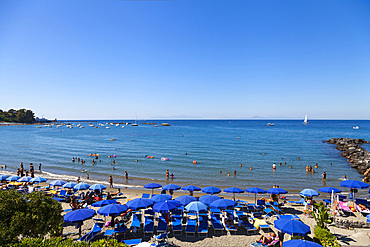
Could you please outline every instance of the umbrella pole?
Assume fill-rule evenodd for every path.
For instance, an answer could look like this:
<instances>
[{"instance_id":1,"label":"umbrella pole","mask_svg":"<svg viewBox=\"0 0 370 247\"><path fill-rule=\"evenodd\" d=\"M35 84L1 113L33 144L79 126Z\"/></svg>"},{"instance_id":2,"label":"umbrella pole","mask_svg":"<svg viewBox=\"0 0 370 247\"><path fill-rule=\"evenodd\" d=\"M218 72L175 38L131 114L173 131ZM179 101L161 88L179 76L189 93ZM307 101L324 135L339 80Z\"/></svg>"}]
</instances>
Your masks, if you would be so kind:
<instances>
[{"instance_id":1,"label":"umbrella pole","mask_svg":"<svg viewBox=\"0 0 370 247\"><path fill-rule=\"evenodd\" d=\"M256 192L255 194L255 205L256 203Z\"/></svg>"}]
</instances>

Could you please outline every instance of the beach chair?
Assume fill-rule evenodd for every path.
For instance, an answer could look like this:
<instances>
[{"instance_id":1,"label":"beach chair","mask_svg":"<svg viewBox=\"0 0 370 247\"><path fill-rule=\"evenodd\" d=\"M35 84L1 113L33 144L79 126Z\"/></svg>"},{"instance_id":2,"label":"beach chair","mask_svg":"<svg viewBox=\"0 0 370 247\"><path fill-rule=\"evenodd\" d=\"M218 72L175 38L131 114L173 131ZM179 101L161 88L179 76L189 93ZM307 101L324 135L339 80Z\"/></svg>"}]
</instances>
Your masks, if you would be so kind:
<instances>
[{"instance_id":1,"label":"beach chair","mask_svg":"<svg viewBox=\"0 0 370 247\"><path fill-rule=\"evenodd\" d=\"M167 231L166 233L164 233L154 236L155 242L155 243L150 246L153 246L154 247L169 246L168 235Z\"/></svg>"},{"instance_id":2,"label":"beach chair","mask_svg":"<svg viewBox=\"0 0 370 247\"><path fill-rule=\"evenodd\" d=\"M148 234L152 235L154 231L154 223L153 219L152 219L149 217L145 217L144 227L143 228L143 233L145 237Z\"/></svg>"},{"instance_id":3,"label":"beach chair","mask_svg":"<svg viewBox=\"0 0 370 247\"><path fill-rule=\"evenodd\" d=\"M182 223L182 218L174 217L176 218L172 218L172 230L174 235L181 235L183 230Z\"/></svg>"},{"instance_id":4,"label":"beach chair","mask_svg":"<svg viewBox=\"0 0 370 247\"><path fill-rule=\"evenodd\" d=\"M186 236L194 236L195 238L196 229L197 221L194 219L188 219L187 222L185 230Z\"/></svg>"},{"instance_id":5,"label":"beach chair","mask_svg":"<svg viewBox=\"0 0 370 247\"><path fill-rule=\"evenodd\" d=\"M133 214L132 219L132 221L130 227L131 232L135 235L138 228L140 231L141 225L141 213L139 217L137 214Z\"/></svg>"},{"instance_id":6,"label":"beach chair","mask_svg":"<svg viewBox=\"0 0 370 247\"><path fill-rule=\"evenodd\" d=\"M264 200L257 200L256 205L256 209L259 210L263 210L264 209L266 205L266 201Z\"/></svg>"},{"instance_id":7,"label":"beach chair","mask_svg":"<svg viewBox=\"0 0 370 247\"><path fill-rule=\"evenodd\" d=\"M368 208L364 210L361 209L359 205L356 205L356 210L361 213L364 217L368 217L366 216L370 214L370 210Z\"/></svg>"},{"instance_id":8,"label":"beach chair","mask_svg":"<svg viewBox=\"0 0 370 247\"><path fill-rule=\"evenodd\" d=\"M117 237L119 235L123 235L124 239L127 231L127 227L123 224L119 224L121 225L115 225L115 228L113 232L115 237Z\"/></svg>"},{"instance_id":9,"label":"beach chair","mask_svg":"<svg viewBox=\"0 0 370 247\"><path fill-rule=\"evenodd\" d=\"M348 196L343 195L338 195L339 201L343 201L348 198L346 197Z\"/></svg>"},{"instance_id":10,"label":"beach chair","mask_svg":"<svg viewBox=\"0 0 370 247\"><path fill-rule=\"evenodd\" d=\"M293 206L299 206L303 205L305 201L304 198L299 199L301 200L295 201L288 201L288 203L289 203Z\"/></svg>"},{"instance_id":11,"label":"beach chair","mask_svg":"<svg viewBox=\"0 0 370 247\"><path fill-rule=\"evenodd\" d=\"M204 217L200 217L199 220L198 230L197 233L198 231L198 236L200 237L202 236L207 237L208 235L208 218Z\"/></svg>"},{"instance_id":12,"label":"beach chair","mask_svg":"<svg viewBox=\"0 0 370 247\"><path fill-rule=\"evenodd\" d=\"M338 204L340 212L345 215L349 216L354 215L354 214L349 207L348 207L346 202L340 201L339 200Z\"/></svg>"},{"instance_id":13,"label":"beach chair","mask_svg":"<svg viewBox=\"0 0 370 247\"><path fill-rule=\"evenodd\" d=\"M166 222L165 217L164 219L161 215L158 219L157 234L167 232L167 228L168 226Z\"/></svg>"},{"instance_id":14,"label":"beach chair","mask_svg":"<svg viewBox=\"0 0 370 247\"><path fill-rule=\"evenodd\" d=\"M240 226L246 230L247 234L250 233L254 233L258 232L258 229L252 224L247 220L244 220L240 219L239 222L239 226Z\"/></svg>"},{"instance_id":15,"label":"beach chair","mask_svg":"<svg viewBox=\"0 0 370 247\"><path fill-rule=\"evenodd\" d=\"M224 228L223 227L221 223L220 218L218 218L215 214L211 214L211 223L214 230L214 233L217 234L217 232L223 233Z\"/></svg>"},{"instance_id":16,"label":"beach chair","mask_svg":"<svg viewBox=\"0 0 370 247\"><path fill-rule=\"evenodd\" d=\"M277 215L275 211L270 208L265 208L264 211L265 212L267 217L272 217Z\"/></svg>"},{"instance_id":17,"label":"beach chair","mask_svg":"<svg viewBox=\"0 0 370 247\"><path fill-rule=\"evenodd\" d=\"M150 198L150 194L146 193L143 193L142 196L142 198L149 199Z\"/></svg>"},{"instance_id":18,"label":"beach chair","mask_svg":"<svg viewBox=\"0 0 370 247\"><path fill-rule=\"evenodd\" d=\"M274 205L270 205L270 206L276 213L280 213L283 211L281 209Z\"/></svg>"},{"instance_id":19,"label":"beach chair","mask_svg":"<svg viewBox=\"0 0 370 247\"><path fill-rule=\"evenodd\" d=\"M104 232L104 236L110 238L112 237L114 233L114 229L108 229Z\"/></svg>"},{"instance_id":20,"label":"beach chair","mask_svg":"<svg viewBox=\"0 0 370 247\"><path fill-rule=\"evenodd\" d=\"M231 235L233 232L236 236L237 229L234 224L235 222L229 226L227 223L226 225L225 218L222 222L224 227L229 234Z\"/></svg>"},{"instance_id":21,"label":"beach chair","mask_svg":"<svg viewBox=\"0 0 370 247\"><path fill-rule=\"evenodd\" d=\"M132 239L128 240L122 240L122 242L129 246L132 246L137 245L141 243L142 239Z\"/></svg>"},{"instance_id":22,"label":"beach chair","mask_svg":"<svg viewBox=\"0 0 370 247\"><path fill-rule=\"evenodd\" d=\"M252 219L254 220L254 224L253 225L259 230L268 230L272 229L270 227L265 220L261 219Z\"/></svg>"}]
</instances>

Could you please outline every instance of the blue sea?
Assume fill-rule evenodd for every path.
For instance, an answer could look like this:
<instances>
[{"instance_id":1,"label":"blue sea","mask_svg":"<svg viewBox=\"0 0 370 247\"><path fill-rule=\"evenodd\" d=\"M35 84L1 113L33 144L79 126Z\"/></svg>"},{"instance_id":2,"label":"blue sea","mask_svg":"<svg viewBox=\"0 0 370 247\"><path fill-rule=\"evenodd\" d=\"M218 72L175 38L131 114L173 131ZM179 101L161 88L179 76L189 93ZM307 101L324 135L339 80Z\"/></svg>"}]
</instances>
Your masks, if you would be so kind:
<instances>
[{"instance_id":1,"label":"blue sea","mask_svg":"<svg viewBox=\"0 0 370 247\"><path fill-rule=\"evenodd\" d=\"M129 125L106 125L110 123L134 122L132 120L112 121L90 121L97 128L88 126L88 122L72 122L73 128L51 126L38 128L34 125L14 126L0 126L0 165L8 165L5 171L0 169L0 173L14 172L22 161L26 170L31 162L35 165L35 171L42 162L43 175L52 179L65 179L75 181L79 175L83 180L89 173L91 182L108 182L109 175L113 175L115 185L127 187L141 187L147 183L155 181L163 184L174 183L184 186L191 184L203 187L212 185L224 188L233 186L244 188L257 186L266 189L270 188L275 184L289 191L298 191L305 188L317 189L324 186L338 187L344 175L351 179L361 180L362 176L358 174L357 170L353 169L334 147L321 141L334 137L363 138L370 141L370 121L362 120L311 120L309 125L302 124L302 120L153 120L139 121L137 127ZM313 168L317 163L319 166L314 174L306 174L305 167L310 164ZM72 157L79 157L85 160L85 164L72 163ZM91 153L99 153L99 159L93 166ZM174 175L174 179L166 180L166 169ZM158 127L141 124L144 122L156 122ZM327 180L322 182L322 172L327 172ZM129 180L125 179L124 170L129 173ZM274 162L277 166L276 172L271 168ZM171 126L159 126L164 122L171 124ZM81 124L85 128L77 128L76 124ZM354 130L353 126L360 126L359 130ZM268 122L274 123L274 126L267 126ZM116 158L109 158L108 155L116 155ZM369 150L370 146L364 145L365 149ZM145 158L146 154L155 158ZM165 162L160 158L169 158ZM116 165L111 165L114 159Z\"/></svg>"}]
</instances>

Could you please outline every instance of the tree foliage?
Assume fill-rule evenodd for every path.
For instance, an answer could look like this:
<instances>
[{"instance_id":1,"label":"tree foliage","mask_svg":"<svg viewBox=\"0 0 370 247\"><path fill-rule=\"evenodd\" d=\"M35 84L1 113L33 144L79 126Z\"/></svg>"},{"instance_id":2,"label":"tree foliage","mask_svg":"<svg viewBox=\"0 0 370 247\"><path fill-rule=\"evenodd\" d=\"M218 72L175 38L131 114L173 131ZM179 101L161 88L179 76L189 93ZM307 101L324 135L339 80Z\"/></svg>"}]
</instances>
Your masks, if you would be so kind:
<instances>
[{"instance_id":1,"label":"tree foliage","mask_svg":"<svg viewBox=\"0 0 370 247\"><path fill-rule=\"evenodd\" d=\"M57 236L61 234L61 225L63 222L63 218L61 215L62 206L50 197L38 192L27 194L21 194L13 189L6 191L0 191L0 246L11 246L16 243L20 237L42 237L49 233L52 236Z\"/></svg>"},{"instance_id":2,"label":"tree foliage","mask_svg":"<svg viewBox=\"0 0 370 247\"><path fill-rule=\"evenodd\" d=\"M71 239L63 240L63 239L59 237L57 238L44 239L42 238L28 238L22 239L22 242L18 244L14 245L14 247L27 247L31 246L36 247L119 247L128 246L125 244L121 243L114 239L102 239L98 241L90 243L84 242L85 241L80 242L74 241Z\"/></svg>"},{"instance_id":3,"label":"tree foliage","mask_svg":"<svg viewBox=\"0 0 370 247\"><path fill-rule=\"evenodd\" d=\"M314 232L314 241L320 244L325 247L340 247L340 246L336 238L328 229L319 227L320 226L316 226Z\"/></svg>"},{"instance_id":4,"label":"tree foliage","mask_svg":"<svg viewBox=\"0 0 370 247\"><path fill-rule=\"evenodd\" d=\"M25 123L31 123L35 122L35 115L31 110L21 109L18 110L10 109L8 111L4 111L0 109L0 122L6 122Z\"/></svg>"},{"instance_id":5,"label":"tree foliage","mask_svg":"<svg viewBox=\"0 0 370 247\"><path fill-rule=\"evenodd\" d=\"M325 224L327 223L331 223L331 221L329 217L329 209L324 206L326 205L322 202L315 204L316 210L314 210L313 215L314 218L318 226L322 228L326 228Z\"/></svg>"}]
</instances>

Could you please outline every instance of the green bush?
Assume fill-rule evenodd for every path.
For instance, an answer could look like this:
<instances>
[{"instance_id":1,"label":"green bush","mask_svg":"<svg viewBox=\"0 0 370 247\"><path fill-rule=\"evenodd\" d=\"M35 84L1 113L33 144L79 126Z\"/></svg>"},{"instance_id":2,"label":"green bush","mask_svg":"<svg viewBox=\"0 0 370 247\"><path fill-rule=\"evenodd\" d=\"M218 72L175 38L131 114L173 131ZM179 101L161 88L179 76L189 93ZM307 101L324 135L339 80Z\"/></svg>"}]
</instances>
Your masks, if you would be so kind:
<instances>
[{"instance_id":1,"label":"green bush","mask_svg":"<svg viewBox=\"0 0 370 247\"><path fill-rule=\"evenodd\" d=\"M60 237L56 237L48 239L36 238L26 238L22 239L22 242L14 245L12 246L17 247L27 247L31 246L36 247L120 247L127 246L126 244L120 243L117 240L113 239L102 239L98 241L91 243L84 242L74 241L71 239L64 240Z\"/></svg>"},{"instance_id":2,"label":"green bush","mask_svg":"<svg viewBox=\"0 0 370 247\"><path fill-rule=\"evenodd\" d=\"M48 234L51 236L60 236L62 230L61 225L63 222L63 218L61 215L62 206L58 202L47 196L41 193L36 192L24 195L19 193L13 189L6 191L0 191L0 246L12 246L17 243L19 238L25 238L29 237L33 238L42 237Z\"/></svg>"},{"instance_id":3,"label":"green bush","mask_svg":"<svg viewBox=\"0 0 370 247\"><path fill-rule=\"evenodd\" d=\"M314 232L314 241L324 246L325 247L340 247L339 243L337 241L336 237L327 229L316 226Z\"/></svg>"}]
</instances>

